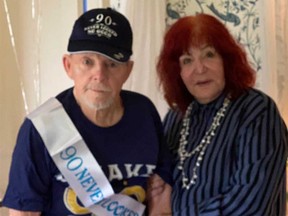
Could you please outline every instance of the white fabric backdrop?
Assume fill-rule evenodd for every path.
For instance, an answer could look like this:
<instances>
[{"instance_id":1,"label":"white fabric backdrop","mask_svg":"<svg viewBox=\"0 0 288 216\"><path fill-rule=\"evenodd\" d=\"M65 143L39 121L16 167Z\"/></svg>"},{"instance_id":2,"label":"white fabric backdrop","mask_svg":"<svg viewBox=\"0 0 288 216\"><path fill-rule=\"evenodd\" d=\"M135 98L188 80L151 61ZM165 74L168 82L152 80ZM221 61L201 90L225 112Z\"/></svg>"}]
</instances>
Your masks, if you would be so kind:
<instances>
[{"instance_id":1,"label":"white fabric backdrop","mask_svg":"<svg viewBox=\"0 0 288 216\"><path fill-rule=\"evenodd\" d=\"M278 82L277 84L278 100L279 107L282 114L286 121L287 126L288 124L288 0L276 0L274 9L275 13L275 23L276 29L273 40L277 41L276 42L276 54L272 60L276 62L276 70ZM269 4L267 7L269 8Z\"/></svg>"},{"instance_id":2,"label":"white fabric backdrop","mask_svg":"<svg viewBox=\"0 0 288 216\"><path fill-rule=\"evenodd\" d=\"M158 86L155 67L158 54L160 51L162 41L165 28L165 0L123 0L111 0L111 7L115 8L127 16L130 21L134 33L133 46L133 54L132 58L134 61L134 67L133 72L124 86L124 88L142 93L148 96L154 103L162 117L167 111L168 107L161 94Z\"/></svg>"}]
</instances>

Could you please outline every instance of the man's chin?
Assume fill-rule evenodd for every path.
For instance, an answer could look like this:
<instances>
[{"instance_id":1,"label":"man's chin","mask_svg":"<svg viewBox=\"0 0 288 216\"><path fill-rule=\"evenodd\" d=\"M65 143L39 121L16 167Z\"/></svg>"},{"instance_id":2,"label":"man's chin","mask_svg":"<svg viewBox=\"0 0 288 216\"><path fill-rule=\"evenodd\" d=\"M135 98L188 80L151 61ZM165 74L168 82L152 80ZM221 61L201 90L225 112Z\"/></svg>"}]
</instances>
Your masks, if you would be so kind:
<instances>
[{"instance_id":1,"label":"man's chin","mask_svg":"<svg viewBox=\"0 0 288 216\"><path fill-rule=\"evenodd\" d=\"M93 103L87 103L88 107L92 109L97 111L106 109L110 107L111 107L111 106L113 102L112 100L110 101L103 102Z\"/></svg>"}]
</instances>

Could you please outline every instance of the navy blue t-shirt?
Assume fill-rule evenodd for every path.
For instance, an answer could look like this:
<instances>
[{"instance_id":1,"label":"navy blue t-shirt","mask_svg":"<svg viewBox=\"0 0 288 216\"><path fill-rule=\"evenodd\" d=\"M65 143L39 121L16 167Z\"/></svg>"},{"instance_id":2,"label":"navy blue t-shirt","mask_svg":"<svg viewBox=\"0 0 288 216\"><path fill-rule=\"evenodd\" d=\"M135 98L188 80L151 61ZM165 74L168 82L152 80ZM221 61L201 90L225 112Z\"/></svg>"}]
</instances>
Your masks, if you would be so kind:
<instances>
[{"instance_id":1,"label":"navy blue t-shirt","mask_svg":"<svg viewBox=\"0 0 288 216\"><path fill-rule=\"evenodd\" d=\"M170 157L163 142L162 127L161 120L156 109L150 100L146 97L137 93L122 90L121 95L125 109L123 117L118 123L110 127L98 127L85 117L77 103L73 95L73 89L71 88L59 94L56 98L60 101L85 142L93 155L101 167L116 193L120 193L129 195L141 202L145 202L146 196L145 192L146 188L147 178L153 172L158 173L166 182L171 183L170 173ZM75 193L65 180L52 160L40 136L30 120L26 118L20 129L12 160L8 187L2 204L7 207L24 211L40 211L44 215L54 216L87 215L91 215L87 209L82 206Z\"/></svg>"}]
</instances>

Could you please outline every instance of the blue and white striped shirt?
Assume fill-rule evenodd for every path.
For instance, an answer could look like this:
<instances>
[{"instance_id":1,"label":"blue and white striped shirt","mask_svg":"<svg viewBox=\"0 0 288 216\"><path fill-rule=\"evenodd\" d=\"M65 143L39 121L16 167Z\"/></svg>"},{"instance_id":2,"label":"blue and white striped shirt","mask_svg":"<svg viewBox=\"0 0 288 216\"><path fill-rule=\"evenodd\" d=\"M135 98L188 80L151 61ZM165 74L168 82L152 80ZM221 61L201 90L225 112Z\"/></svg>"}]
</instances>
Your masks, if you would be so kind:
<instances>
[{"instance_id":1,"label":"blue and white striped shirt","mask_svg":"<svg viewBox=\"0 0 288 216\"><path fill-rule=\"evenodd\" d=\"M173 175L174 181L172 196L172 203L173 215L190 216L198 215L205 216L229 215L234 216L284 216L286 205L286 180L285 176L288 141L287 129L273 100L263 93L252 88L245 94L230 103L225 116L221 121L211 142L208 146L201 165L197 170L198 177L195 185L191 186L189 190L182 188L182 177L181 172L177 167L178 159L177 150L179 143L179 135L182 125L182 117L180 113L173 111L169 111L164 120L165 135L170 148L174 154L176 162ZM191 128L186 148L189 152L197 146L210 126L214 116L221 106L224 100L223 94L216 100L206 105L202 105L195 102L191 115L190 123ZM197 156L193 155L185 161L184 166L185 173L191 180L192 170L195 165Z\"/></svg>"}]
</instances>

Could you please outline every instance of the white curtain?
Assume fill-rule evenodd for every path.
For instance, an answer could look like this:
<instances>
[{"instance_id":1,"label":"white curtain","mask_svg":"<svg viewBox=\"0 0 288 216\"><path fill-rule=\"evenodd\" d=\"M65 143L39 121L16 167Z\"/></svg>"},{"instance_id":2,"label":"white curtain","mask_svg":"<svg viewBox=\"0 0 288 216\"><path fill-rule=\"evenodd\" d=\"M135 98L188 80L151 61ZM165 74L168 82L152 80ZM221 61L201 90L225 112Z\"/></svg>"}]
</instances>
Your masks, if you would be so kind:
<instances>
[{"instance_id":1,"label":"white curtain","mask_svg":"<svg viewBox=\"0 0 288 216\"><path fill-rule=\"evenodd\" d=\"M165 0L120 0L111 0L111 7L115 8L127 16L131 24L134 33L133 44L133 52L134 68L132 73L127 82L125 83L124 88L145 94L147 96L152 100L160 113L162 118L167 111L167 105L162 96L159 90L157 81L156 70L155 68L158 54L159 54L165 29Z\"/></svg>"},{"instance_id":2,"label":"white curtain","mask_svg":"<svg viewBox=\"0 0 288 216\"><path fill-rule=\"evenodd\" d=\"M287 126L288 124L288 0L276 0L275 11L275 18L276 34L274 35L276 42L276 62L277 68L276 70L278 82L277 88L278 90L278 102L280 110L282 114L286 121Z\"/></svg>"},{"instance_id":3,"label":"white curtain","mask_svg":"<svg viewBox=\"0 0 288 216\"><path fill-rule=\"evenodd\" d=\"M260 6L261 18L263 30L262 35L263 43L263 73L259 78L260 88L262 89L275 100L284 119L288 126L288 60L288 4L287 0L279 0L271 1L265 0L267 1L260 1Z\"/></svg>"}]
</instances>

